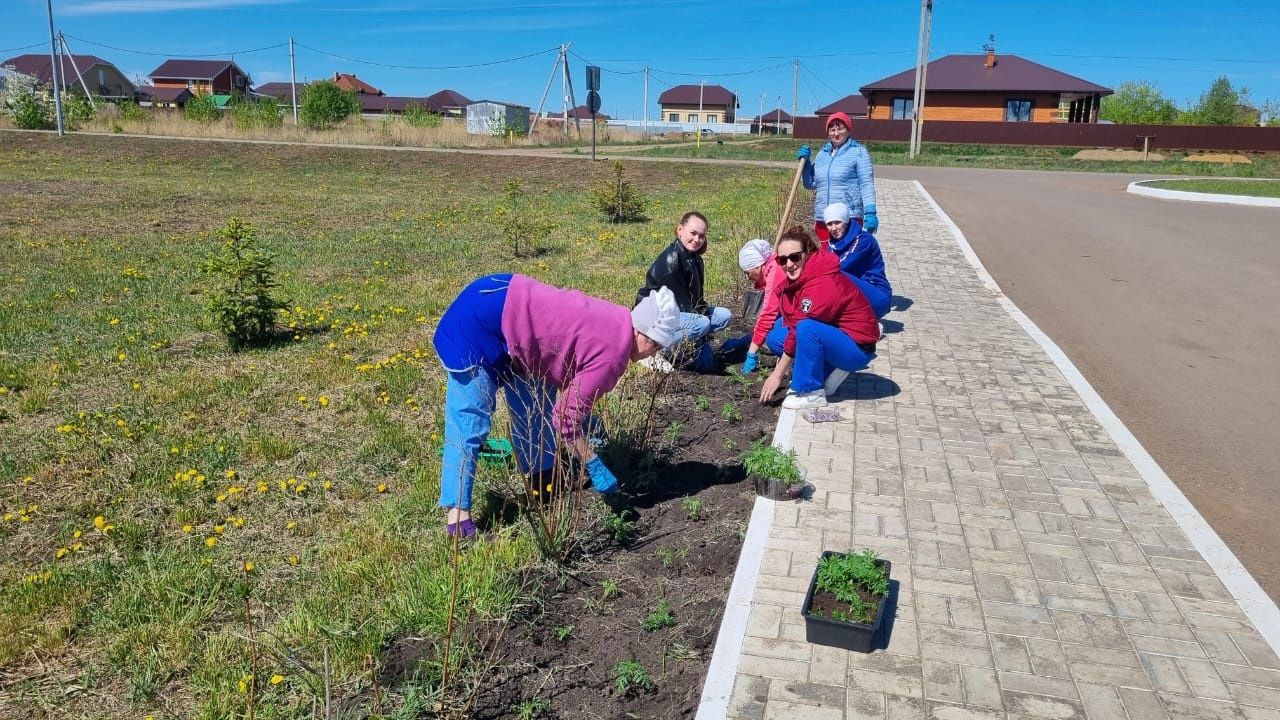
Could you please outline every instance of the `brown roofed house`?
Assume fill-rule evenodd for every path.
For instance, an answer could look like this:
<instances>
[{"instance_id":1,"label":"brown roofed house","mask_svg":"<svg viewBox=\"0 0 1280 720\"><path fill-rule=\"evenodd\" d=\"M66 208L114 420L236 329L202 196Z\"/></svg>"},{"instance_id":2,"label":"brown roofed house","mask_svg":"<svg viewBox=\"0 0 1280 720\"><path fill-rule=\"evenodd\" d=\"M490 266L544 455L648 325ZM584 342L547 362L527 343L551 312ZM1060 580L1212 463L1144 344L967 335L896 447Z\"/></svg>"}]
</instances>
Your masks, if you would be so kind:
<instances>
[{"instance_id":1,"label":"brown roofed house","mask_svg":"<svg viewBox=\"0 0 1280 720\"><path fill-rule=\"evenodd\" d=\"M843 112L852 119L866 119L868 115L868 100L859 93L849 95L816 110L815 114L820 117L825 117L838 112Z\"/></svg>"},{"instance_id":2,"label":"brown roofed house","mask_svg":"<svg viewBox=\"0 0 1280 720\"><path fill-rule=\"evenodd\" d=\"M453 90L445 89L428 96L426 102L428 110L443 116L461 118L466 116L466 106L472 101L465 96Z\"/></svg>"},{"instance_id":3,"label":"brown roofed house","mask_svg":"<svg viewBox=\"0 0 1280 720\"><path fill-rule=\"evenodd\" d=\"M246 94L251 86L251 78L231 60L197 60L169 59L148 75L157 90L161 88L186 88L194 94Z\"/></svg>"},{"instance_id":4,"label":"brown roofed house","mask_svg":"<svg viewBox=\"0 0 1280 720\"><path fill-rule=\"evenodd\" d=\"M984 54L954 54L928 63L923 116L925 120L1096 123L1101 97L1113 93L1111 89L1014 55L997 56L993 49ZM868 99L870 119L911 119L913 112L914 68L860 87L861 93Z\"/></svg>"},{"instance_id":5,"label":"brown roofed house","mask_svg":"<svg viewBox=\"0 0 1280 720\"><path fill-rule=\"evenodd\" d=\"M734 123L739 100L735 93L719 85L708 85L690 84L674 86L663 92L658 99L662 119L667 122L692 123L702 124L713 123Z\"/></svg>"},{"instance_id":6,"label":"brown roofed house","mask_svg":"<svg viewBox=\"0 0 1280 720\"><path fill-rule=\"evenodd\" d=\"M62 55L60 80L65 77L67 92L83 94L86 86L91 94L113 99L133 99L136 91L135 85L113 64L94 55ZM49 54L26 54L4 60L0 66L11 66L15 72L36 78L37 86L50 86L52 82L51 68L55 67Z\"/></svg>"}]
</instances>

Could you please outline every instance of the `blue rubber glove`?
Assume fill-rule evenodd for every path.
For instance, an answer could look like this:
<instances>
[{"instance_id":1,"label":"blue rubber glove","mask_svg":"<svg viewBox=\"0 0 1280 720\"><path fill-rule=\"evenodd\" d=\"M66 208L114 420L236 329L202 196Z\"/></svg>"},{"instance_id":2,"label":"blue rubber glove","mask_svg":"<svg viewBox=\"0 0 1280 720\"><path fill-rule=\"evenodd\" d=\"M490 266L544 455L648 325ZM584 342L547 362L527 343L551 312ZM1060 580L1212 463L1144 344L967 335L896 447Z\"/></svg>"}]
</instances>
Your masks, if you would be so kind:
<instances>
[{"instance_id":1,"label":"blue rubber glove","mask_svg":"<svg viewBox=\"0 0 1280 720\"><path fill-rule=\"evenodd\" d=\"M796 160L809 160L811 156L811 147L807 144L803 144L796 153Z\"/></svg>"},{"instance_id":2,"label":"blue rubber glove","mask_svg":"<svg viewBox=\"0 0 1280 720\"><path fill-rule=\"evenodd\" d=\"M863 225L864 229L871 233L875 232L879 224L876 205L872 204L867 207L863 219Z\"/></svg>"},{"instance_id":3,"label":"blue rubber glove","mask_svg":"<svg viewBox=\"0 0 1280 720\"><path fill-rule=\"evenodd\" d=\"M742 366L741 372L744 374L749 374L756 370L758 366L758 353L750 353L746 354L746 358Z\"/></svg>"},{"instance_id":4,"label":"blue rubber glove","mask_svg":"<svg viewBox=\"0 0 1280 720\"><path fill-rule=\"evenodd\" d=\"M586 467L592 483L596 491L603 494L608 494L618 491L618 486L617 479L610 470L606 467L597 454L587 463Z\"/></svg>"}]
</instances>

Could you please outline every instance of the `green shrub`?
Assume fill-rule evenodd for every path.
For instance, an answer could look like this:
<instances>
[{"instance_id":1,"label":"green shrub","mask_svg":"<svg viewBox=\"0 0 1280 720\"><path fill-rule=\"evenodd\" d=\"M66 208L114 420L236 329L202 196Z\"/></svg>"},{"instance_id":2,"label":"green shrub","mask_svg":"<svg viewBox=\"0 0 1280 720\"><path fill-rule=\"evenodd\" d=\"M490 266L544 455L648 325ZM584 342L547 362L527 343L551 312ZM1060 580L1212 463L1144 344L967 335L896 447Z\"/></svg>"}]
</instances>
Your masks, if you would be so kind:
<instances>
[{"instance_id":1,"label":"green shrub","mask_svg":"<svg viewBox=\"0 0 1280 720\"><path fill-rule=\"evenodd\" d=\"M120 120L131 121L141 121L147 118L146 111L135 102L131 100L123 100L117 106L118 115Z\"/></svg>"},{"instance_id":2,"label":"green shrub","mask_svg":"<svg viewBox=\"0 0 1280 720\"><path fill-rule=\"evenodd\" d=\"M641 620L641 627L648 632L653 632L657 630L675 625L675 619L669 602L664 597L658 601L657 609Z\"/></svg>"},{"instance_id":3,"label":"green shrub","mask_svg":"<svg viewBox=\"0 0 1280 720\"><path fill-rule=\"evenodd\" d=\"M589 197L590 205L616 223L642 220L647 202L643 195L634 189L629 181L623 177L623 165L621 161L615 161L613 165L613 177L603 180L590 190Z\"/></svg>"},{"instance_id":4,"label":"green shrub","mask_svg":"<svg viewBox=\"0 0 1280 720\"><path fill-rule=\"evenodd\" d=\"M231 108L233 119L237 129L245 130L259 128L275 128L283 125L282 110L278 102L273 99L257 100L238 99L232 103Z\"/></svg>"},{"instance_id":5,"label":"green shrub","mask_svg":"<svg viewBox=\"0 0 1280 720\"><path fill-rule=\"evenodd\" d=\"M360 112L361 108L359 100L354 92L345 91L332 81L319 81L309 86L304 90L299 111L299 119L304 126L313 129L324 129L333 127L345 119Z\"/></svg>"},{"instance_id":6,"label":"green shrub","mask_svg":"<svg viewBox=\"0 0 1280 720\"><path fill-rule=\"evenodd\" d=\"M405 107L402 116L403 120L409 125L415 127L425 127L432 128L441 126L442 122L441 116L431 112L421 105L415 104L410 104Z\"/></svg>"},{"instance_id":7,"label":"green shrub","mask_svg":"<svg viewBox=\"0 0 1280 720\"><path fill-rule=\"evenodd\" d=\"M52 124L51 116L48 106L39 99L31 95L25 94L20 94L10 100L10 110L15 126L21 129L33 130L48 129Z\"/></svg>"},{"instance_id":8,"label":"green shrub","mask_svg":"<svg viewBox=\"0 0 1280 720\"><path fill-rule=\"evenodd\" d=\"M785 453L773 446L758 441L743 455L743 464L748 474L773 479L790 482L797 482L802 480L794 449Z\"/></svg>"},{"instance_id":9,"label":"green shrub","mask_svg":"<svg viewBox=\"0 0 1280 720\"><path fill-rule=\"evenodd\" d=\"M850 607L848 616L842 617L843 613L833 613L833 617L864 623L873 622L877 604L866 602L859 590L864 590L876 598L883 598L888 592L888 576L884 569L876 564L876 553L869 548L860 553L837 554L824 557L818 564L816 589L829 593Z\"/></svg>"},{"instance_id":10,"label":"green shrub","mask_svg":"<svg viewBox=\"0 0 1280 720\"><path fill-rule=\"evenodd\" d=\"M212 123L220 118L220 112L211 94L199 93L188 100L184 107L184 113L187 120L204 124Z\"/></svg>"},{"instance_id":11,"label":"green shrub","mask_svg":"<svg viewBox=\"0 0 1280 720\"><path fill-rule=\"evenodd\" d=\"M219 282L219 286L210 290L208 308L219 331L224 334L233 350L265 343L273 337L278 310L288 307L288 303L275 299L270 292L279 286L274 280L274 257L260 248L253 228L238 218L232 218L217 233L223 240L220 251L207 257L203 267L204 272Z\"/></svg>"},{"instance_id":12,"label":"green shrub","mask_svg":"<svg viewBox=\"0 0 1280 720\"><path fill-rule=\"evenodd\" d=\"M64 124L67 129L76 130L95 117L96 111L94 106L87 97L73 93L63 95Z\"/></svg>"}]
</instances>

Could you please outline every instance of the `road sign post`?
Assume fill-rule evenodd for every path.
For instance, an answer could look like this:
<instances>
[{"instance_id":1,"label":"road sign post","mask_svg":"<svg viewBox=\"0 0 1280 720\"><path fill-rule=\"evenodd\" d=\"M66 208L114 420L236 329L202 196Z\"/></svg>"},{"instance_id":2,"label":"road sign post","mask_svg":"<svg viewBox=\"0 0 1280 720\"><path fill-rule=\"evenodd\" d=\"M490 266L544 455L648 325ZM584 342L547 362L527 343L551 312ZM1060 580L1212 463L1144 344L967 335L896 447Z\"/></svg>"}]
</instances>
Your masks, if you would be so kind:
<instances>
[{"instance_id":1,"label":"road sign post","mask_svg":"<svg viewBox=\"0 0 1280 720\"><path fill-rule=\"evenodd\" d=\"M592 134L592 161L596 161L596 116L601 106L601 99L599 94L600 86L600 67L587 65L586 70L586 83L588 91L587 100L587 107L591 114Z\"/></svg>"}]
</instances>

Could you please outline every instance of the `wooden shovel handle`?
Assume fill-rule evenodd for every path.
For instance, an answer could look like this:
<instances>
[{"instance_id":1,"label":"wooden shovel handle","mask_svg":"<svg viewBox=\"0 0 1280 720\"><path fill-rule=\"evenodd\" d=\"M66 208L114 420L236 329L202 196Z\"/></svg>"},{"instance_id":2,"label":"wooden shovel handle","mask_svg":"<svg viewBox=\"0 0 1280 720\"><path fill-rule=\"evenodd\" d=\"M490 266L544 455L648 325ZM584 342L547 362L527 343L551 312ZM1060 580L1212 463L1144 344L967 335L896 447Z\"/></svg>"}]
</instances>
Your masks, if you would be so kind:
<instances>
[{"instance_id":1,"label":"wooden shovel handle","mask_svg":"<svg viewBox=\"0 0 1280 720\"><path fill-rule=\"evenodd\" d=\"M799 159L796 170L776 234L774 243L775 247L780 240L782 235L786 228L788 220L791 214L793 204L797 189L801 181L805 160Z\"/></svg>"}]
</instances>

